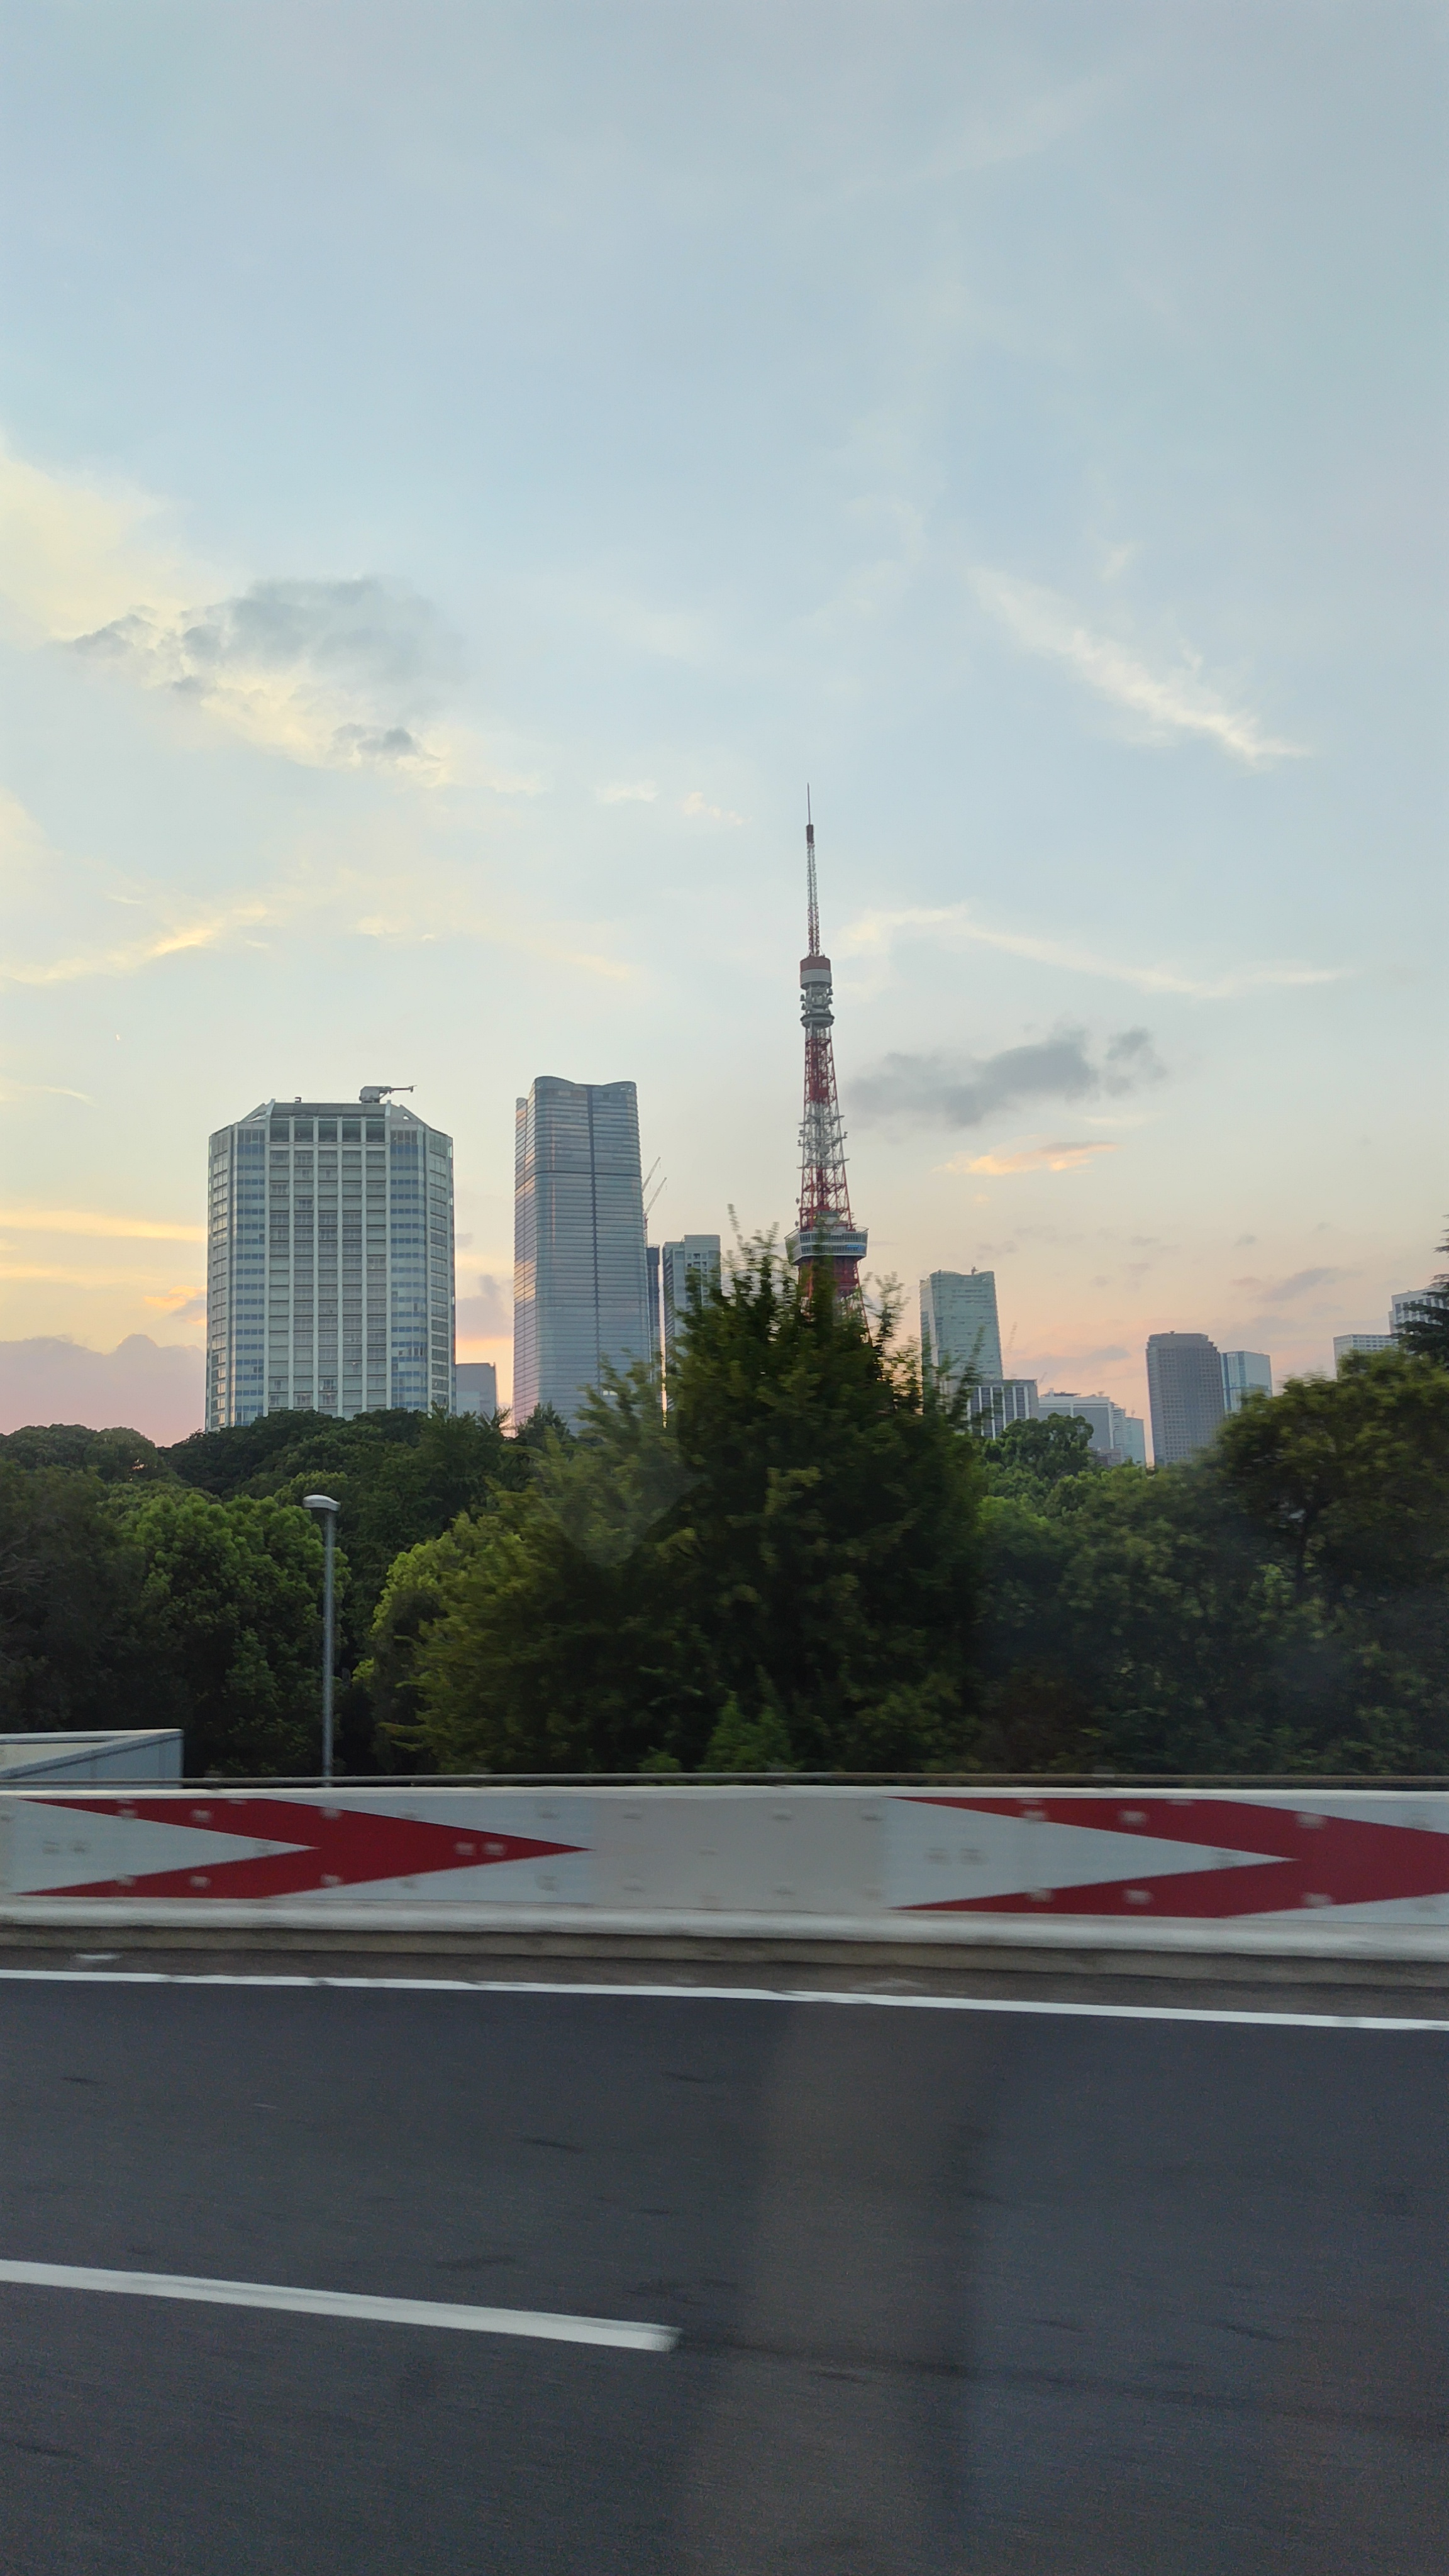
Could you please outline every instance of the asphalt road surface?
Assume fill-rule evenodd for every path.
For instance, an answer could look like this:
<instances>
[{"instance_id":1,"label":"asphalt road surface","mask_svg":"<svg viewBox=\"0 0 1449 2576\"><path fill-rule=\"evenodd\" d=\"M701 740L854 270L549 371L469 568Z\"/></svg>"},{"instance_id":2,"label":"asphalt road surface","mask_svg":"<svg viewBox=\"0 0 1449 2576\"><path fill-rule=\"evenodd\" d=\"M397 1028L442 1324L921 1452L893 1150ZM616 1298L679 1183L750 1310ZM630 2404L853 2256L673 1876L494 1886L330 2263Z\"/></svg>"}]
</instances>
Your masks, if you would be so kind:
<instances>
[{"instance_id":1,"label":"asphalt road surface","mask_svg":"<svg viewBox=\"0 0 1449 2576\"><path fill-rule=\"evenodd\" d=\"M1425 2576L1449 2566L1449 2040L1443 2034L639 1994L449 1992L0 1981L0 2258L677 2328L673 2349L644 2350L0 2281L0 2569L31 2576L812 2576Z\"/></svg>"}]
</instances>

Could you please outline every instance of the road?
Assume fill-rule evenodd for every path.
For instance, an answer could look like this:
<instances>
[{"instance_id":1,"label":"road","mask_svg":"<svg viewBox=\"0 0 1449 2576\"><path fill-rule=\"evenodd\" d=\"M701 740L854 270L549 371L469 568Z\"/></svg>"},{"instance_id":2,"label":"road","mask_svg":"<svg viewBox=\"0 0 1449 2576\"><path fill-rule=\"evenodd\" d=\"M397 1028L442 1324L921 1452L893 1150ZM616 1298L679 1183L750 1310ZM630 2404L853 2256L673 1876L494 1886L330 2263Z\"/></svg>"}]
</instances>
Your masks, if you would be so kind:
<instances>
[{"instance_id":1,"label":"road","mask_svg":"<svg viewBox=\"0 0 1449 2576\"><path fill-rule=\"evenodd\" d=\"M0 2282L0 2567L22 2576L795 2576L1422 2576L1449 2563L1448 2039L1443 2034L697 1996L0 1981L0 2258L660 2324L680 2330L672 2351L640 2351Z\"/></svg>"}]
</instances>

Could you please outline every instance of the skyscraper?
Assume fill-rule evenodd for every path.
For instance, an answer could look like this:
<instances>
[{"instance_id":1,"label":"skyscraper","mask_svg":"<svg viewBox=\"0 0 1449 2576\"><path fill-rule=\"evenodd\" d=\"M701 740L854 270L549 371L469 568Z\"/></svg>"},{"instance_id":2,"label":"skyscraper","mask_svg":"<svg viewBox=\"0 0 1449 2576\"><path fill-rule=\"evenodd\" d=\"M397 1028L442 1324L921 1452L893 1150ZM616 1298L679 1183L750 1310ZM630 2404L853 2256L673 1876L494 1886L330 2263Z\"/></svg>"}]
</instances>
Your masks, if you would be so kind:
<instances>
[{"instance_id":1,"label":"skyscraper","mask_svg":"<svg viewBox=\"0 0 1449 2576\"><path fill-rule=\"evenodd\" d=\"M513 1420L521 1425L540 1403L550 1405L570 1424L579 1418L584 1391L598 1382L604 1360L619 1368L654 1357L649 1325L649 1299L636 1088L631 1081L595 1085L542 1076L517 1103L515 1177L515 1300Z\"/></svg>"},{"instance_id":2,"label":"skyscraper","mask_svg":"<svg viewBox=\"0 0 1449 2576\"><path fill-rule=\"evenodd\" d=\"M662 1357L666 1387L674 1363L679 1334L694 1301L707 1297L721 1278L721 1243L718 1235L688 1235L662 1245L660 1265L660 1301L662 1332Z\"/></svg>"},{"instance_id":3,"label":"skyscraper","mask_svg":"<svg viewBox=\"0 0 1449 2576\"><path fill-rule=\"evenodd\" d=\"M467 1414L486 1423L492 1421L498 1410L496 1365L489 1362L458 1362L455 1366L455 1411L460 1415Z\"/></svg>"},{"instance_id":4,"label":"skyscraper","mask_svg":"<svg viewBox=\"0 0 1449 2576\"><path fill-rule=\"evenodd\" d=\"M1158 1467L1190 1460L1209 1446L1226 1411L1222 1359L1218 1348L1205 1334L1170 1332L1149 1336L1146 1356L1154 1461Z\"/></svg>"},{"instance_id":5,"label":"skyscraper","mask_svg":"<svg viewBox=\"0 0 1449 2576\"><path fill-rule=\"evenodd\" d=\"M974 1270L968 1274L938 1271L920 1282L921 1342L938 1366L944 1364L958 1371L969 1366L982 1382L996 1384L1004 1378L994 1271Z\"/></svg>"},{"instance_id":6,"label":"skyscraper","mask_svg":"<svg viewBox=\"0 0 1449 2576\"><path fill-rule=\"evenodd\" d=\"M1246 1394L1260 1392L1271 1397L1273 1390L1271 1357L1265 1354L1250 1352L1223 1352L1222 1359L1225 1410L1231 1414L1240 1411Z\"/></svg>"},{"instance_id":7,"label":"skyscraper","mask_svg":"<svg viewBox=\"0 0 1449 2576\"><path fill-rule=\"evenodd\" d=\"M454 1398L454 1278L452 1141L388 1097L387 1086L367 1086L357 1102L268 1101L210 1137L206 1428L224 1428L293 1406L349 1417L376 1408L451 1409Z\"/></svg>"}]
</instances>

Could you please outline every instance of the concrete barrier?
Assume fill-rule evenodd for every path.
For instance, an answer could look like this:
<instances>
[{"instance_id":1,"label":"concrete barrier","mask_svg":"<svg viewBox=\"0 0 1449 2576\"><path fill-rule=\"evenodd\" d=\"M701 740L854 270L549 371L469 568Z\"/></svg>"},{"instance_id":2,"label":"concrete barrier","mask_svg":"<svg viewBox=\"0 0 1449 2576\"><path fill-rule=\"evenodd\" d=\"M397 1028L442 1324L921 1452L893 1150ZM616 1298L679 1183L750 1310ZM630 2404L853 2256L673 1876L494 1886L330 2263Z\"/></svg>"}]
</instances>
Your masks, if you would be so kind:
<instances>
[{"instance_id":1,"label":"concrete barrier","mask_svg":"<svg viewBox=\"0 0 1449 2576\"><path fill-rule=\"evenodd\" d=\"M248 1926L266 1922L328 1930L402 1928L845 1941L931 1946L1146 1947L1449 1959L1449 1793L1363 1789L1294 1791L777 1787L308 1789L0 1792L0 1922L10 1925Z\"/></svg>"}]
</instances>

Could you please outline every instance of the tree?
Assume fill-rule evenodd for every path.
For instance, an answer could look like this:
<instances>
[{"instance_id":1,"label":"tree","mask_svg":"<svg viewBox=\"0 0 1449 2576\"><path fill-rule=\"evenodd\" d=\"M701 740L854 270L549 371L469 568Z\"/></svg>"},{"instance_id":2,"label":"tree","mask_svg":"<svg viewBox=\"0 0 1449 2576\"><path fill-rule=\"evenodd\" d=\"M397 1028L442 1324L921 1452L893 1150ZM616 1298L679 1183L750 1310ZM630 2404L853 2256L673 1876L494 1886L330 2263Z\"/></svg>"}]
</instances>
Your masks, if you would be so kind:
<instances>
[{"instance_id":1,"label":"tree","mask_svg":"<svg viewBox=\"0 0 1449 2576\"><path fill-rule=\"evenodd\" d=\"M768 1242L749 1246L728 1282L688 1319L665 1423L647 1370L612 1375L588 1402L575 1446L546 1440L529 1484L455 1525L448 1546L417 1551L390 1584L376 1630L375 1673L417 1712L417 1730L437 1760L456 1767L571 1768L740 1762L742 1749L801 1766L876 1767L956 1758L967 1734L979 1471L961 1397L923 1385L913 1353L895 1351L891 1305L875 1328L817 1286L807 1302Z\"/></svg>"},{"instance_id":2,"label":"tree","mask_svg":"<svg viewBox=\"0 0 1449 2576\"><path fill-rule=\"evenodd\" d=\"M238 1775L310 1772L317 1767L320 1737L322 1540L307 1513L277 1501L240 1496L226 1503L172 1487L137 1498L126 1512L125 1535L144 1568L139 1607L158 1664L154 1723L180 1725L185 1732L187 1770ZM339 1588L346 1594L346 1559L338 1555Z\"/></svg>"},{"instance_id":3,"label":"tree","mask_svg":"<svg viewBox=\"0 0 1449 2576\"><path fill-rule=\"evenodd\" d=\"M1021 1499L1041 1501L1064 1479L1097 1469L1091 1446L1091 1425L1083 1419L1061 1415L1050 1415L1038 1419L1013 1422L999 1436L983 1443L982 1454L987 1473L988 1489L995 1494L1011 1494Z\"/></svg>"},{"instance_id":4,"label":"tree","mask_svg":"<svg viewBox=\"0 0 1449 2576\"><path fill-rule=\"evenodd\" d=\"M142 1564L113 1511L102 1476L92 1469L47 1465L25 1468L16 1458L17 1433L0 1453L0 1723L14 1731L85 1728L100 1723L137 1727L156 1723L154 1663L141 1602Z\"/></svg>"},{"instance_id":5,"label":"tree","mask_svg":"<svg viewBox=\"0 0 1449 2576\"><path fill-rule=\"evenodd\" d=\"M167 1476L163 1455L146 1436L124 1427L97 1431L81 1425L26 1426L0 1438L0 1454L25 1468L53 1467L83 1469L93 1472L104 1483L154 1482Z\"/></svg>"},{"instance_id":6,"label":"tree","mask_svg":"<svg viewBox=\"0 0 1449 2576\"><path fill-rule=\"evenodd\" d=\"M1410 1355L1434 1361L1442 1367L1449 1367L1449 1273L1440 1273L1408 1310L1398 1328L1397 1338L1401 1349ZM1437 1246L1441 1252L1449 1253L1449 1235Z\"/></svg>"},{"instance_id":7,"label":"tree","mask_svg":"<svg viewBox=\"0 0 1449 2576\"><path fill-rule=\"evenodd\" d=\"M1222 1425L1215 1461L1230 1493L1288 1560L1300 1594L1312 1578L1336 1600L1355 1592L1402 1591L1443 1584L1449 1576L1449 1376L1429 1360L1394 1351L1348 1354L1338 1378L1291 1380L1277 1398L1252 1398Z\"/></svg>"},{"instance_id":8,"label":"tree","mask_svg":"<svg viewBox=\"0 0 1449 2576\"><path fill-rule=\"evenodd\" d=\"M745 1248L731 1278L690 1316L670 1390L670 1424L691 1489L678 1511L691 1631L709 1639L715 1704L763 1720L804 1767L876 1768L957 1760L969 1736L981 1469L967 1423L970 1390L923 1377L915 1350L895 1345L898 1302L887 1288L876 1325L833 1298L824 1274L806 1296L767 1240ZM685 1731L663 1748L697 1761L701 1750Z\"/></svg>"}]
</instances>

